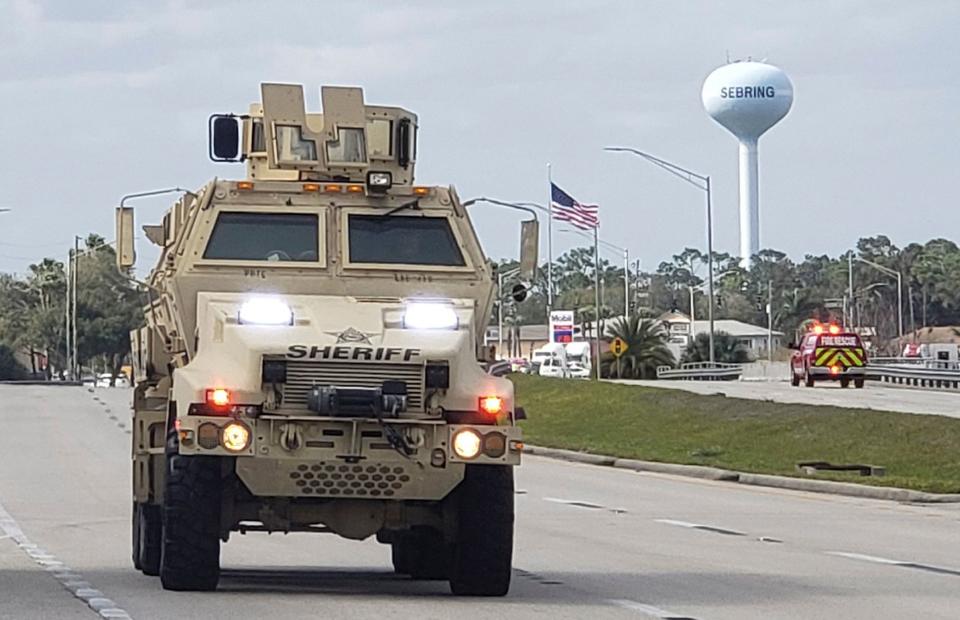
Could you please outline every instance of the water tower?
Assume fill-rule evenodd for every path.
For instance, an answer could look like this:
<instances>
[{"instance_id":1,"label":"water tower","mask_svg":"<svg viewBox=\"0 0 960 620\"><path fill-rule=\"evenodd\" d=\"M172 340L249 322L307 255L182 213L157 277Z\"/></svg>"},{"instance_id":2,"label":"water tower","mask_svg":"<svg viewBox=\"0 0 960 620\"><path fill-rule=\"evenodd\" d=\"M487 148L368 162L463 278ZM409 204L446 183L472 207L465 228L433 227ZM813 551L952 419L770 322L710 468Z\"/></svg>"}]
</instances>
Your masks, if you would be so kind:
<instances>
[{"instance_id":1,"label":"water tower","mask_svg":"<svg viewBox=\"0 0 960 620\"><path fill-rule=\"evenodd\" d=\"M733 134L739 140L739 193L741 266L749 269L752 256L759 251L758 146L759 137L785 116L791 108L793 97L793 86L786 74L777 67L760 62L746 61L728 64L717 68L706 78L702 90L702 100L707 113L717 122Z\"/></svg>"}]
</instances>

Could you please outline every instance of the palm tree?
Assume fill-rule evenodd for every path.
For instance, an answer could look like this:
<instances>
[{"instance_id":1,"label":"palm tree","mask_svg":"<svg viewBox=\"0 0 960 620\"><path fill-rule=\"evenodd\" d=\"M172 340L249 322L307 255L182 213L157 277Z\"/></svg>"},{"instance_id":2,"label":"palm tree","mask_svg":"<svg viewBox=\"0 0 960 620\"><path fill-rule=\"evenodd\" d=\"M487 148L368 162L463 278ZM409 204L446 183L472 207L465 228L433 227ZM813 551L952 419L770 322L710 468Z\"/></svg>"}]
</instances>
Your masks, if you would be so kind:
<instances>
[{"instance_id":1,"label":"palm tree","mask_svg":"<svg viewBox=\"0 0 960 620\"><path fill-rule=\"evenodd\" d=\"M667 346L667 333L662 322L633 315L629 319L619 318L607 327L607 335L612 338L619 338L627 344L627 349L620 359L619 364L614 362L612 354L605 355L601 362L601 373L609 377L615 375L619 378L655 378L657 366L674 366L675 358ZM604 366L608 367L604 373Z\"/></svg>"},{"instance_id":2,"label":"palm tree","mask_svg":"<svg viewBox=\"0 0 960 620\"><path fill-rule=\"evenodd\" d=\"M728 333L720 331L714 333L714 345L715 361L723 363L744 363L750 361L750 355L746 348ZM681 362L686 363L701 362L708 361L710 356L709 333L698 333L692 342L685 348Z\"/></svg>"}]
</instances>

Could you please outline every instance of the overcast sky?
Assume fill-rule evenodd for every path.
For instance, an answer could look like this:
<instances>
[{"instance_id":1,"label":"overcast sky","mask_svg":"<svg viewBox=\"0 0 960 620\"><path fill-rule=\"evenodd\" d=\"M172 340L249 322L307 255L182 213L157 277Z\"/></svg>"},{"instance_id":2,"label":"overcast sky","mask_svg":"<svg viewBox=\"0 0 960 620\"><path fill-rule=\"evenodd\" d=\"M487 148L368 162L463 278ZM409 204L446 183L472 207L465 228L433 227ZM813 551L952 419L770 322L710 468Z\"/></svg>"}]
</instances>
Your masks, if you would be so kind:
<instances>
[{"instance_id":1,"label":"overcast sky","mask_svg":"<svg viewBox=\"0 0 960 620\"><path fill-rule=\"evenodd\" d=\"M112 209L123 194L175 185L197 187L213 176L238 178L244 168L207 161L206 122L212 112L242 112L258 97L261 80L305 83L309 107L319 108L319 84L361 85L369 103L400 105L420 114L419 182L455 185L461 195L544 202L547 198L546 164L552 162L554 180L577 199L601 204L601 237L630 251L648 270L686 246L705 247L703 194L637 157L602 152L604 145L631 145L714 177L717 250L737 253L737 148L734 139L705 115L700 102L702 79L728 57L764 59L785 69L795 84L794 109L760 141L760 247L774 247L800 259L804 254L841 253L863 235L887 234L899 245L939 236L956 239L960 223L960 1L685 2L417 2L153 2L0 0L0 131L5 143L0 168L0 205L14 210L0 215L0 271L21 271L44 255L64 255L74 235L94 231L113 239ZM475 220L486 251L496 257L516 255L516 214L475 206ZM139 223L153 223L171 201L164 198L136 203ZM557 233L554 254L584 241L573 234Z\"/></svg>"}]
</instances>

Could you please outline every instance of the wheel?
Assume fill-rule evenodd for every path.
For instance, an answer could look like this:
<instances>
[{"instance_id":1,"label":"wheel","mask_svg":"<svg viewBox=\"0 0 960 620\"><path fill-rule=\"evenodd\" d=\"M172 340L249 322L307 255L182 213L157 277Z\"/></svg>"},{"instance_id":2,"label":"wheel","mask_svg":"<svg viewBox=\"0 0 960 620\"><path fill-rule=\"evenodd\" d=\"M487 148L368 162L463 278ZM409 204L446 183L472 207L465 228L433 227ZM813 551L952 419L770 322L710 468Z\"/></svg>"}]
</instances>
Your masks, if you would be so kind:
<instances>
[{"instance_id":1,"label":"wheel","mask_svg":"<svg viewBox=\"0 0 960 620\"><path fill-rule=\"evenodd\" d=\"M848 377L841 377L840 380L840 384L842 388L848 388L850 384L850 378Z\"/></svg>"},{"instance_id":2,"label":"wheel","mask_svg":"<svg viewBox=\"0 0 960 620\"><path fill-rule=\"evenodd\" d=\"M798 387L800 384L800 378L792 368L791 371L791 385L794 387Z\"/></svg>"},{"instance_id":3,"label":"wheel","mask_svg":"<svg viewBox=\"0 0 960 620\"><path fill-rule=\"evenodd\" d=\"M391 558L395 573L408 575L411 573L410 562L410 552L409 545L401 538L391 543Z\"/></svg>"},{"instance_id":4,"label":"wheel","mask_svg":"<svg viewBox=\"0 0 960 620\"><path fill-rule=\"evenodd\" d=\"M454 493L458 530L456 540L452 548L449 580L451 591L457 595L480 596L504 596L509 590L512 568L514 512L514 484L512 467L496 465L467 465L464 479Z\"/></svg>"},{"instance_id":5,"label":"wheel","mask_svg":"<svg viewBox=\"0 0 960 620\"><path fill-rule=\"evenodd\" d=\"M856 378L858 379L854 379L854 385L856 389L861 389L864 387L865 381L863 378Z\"/></svg>"},{"instance_id":6,"label":"wheel","mask_svg":"<svg viewBox=\"0 0 960 620\"><path fill-rule=\"evenodd\" d=\"M449 550L441 532L431 528L418 527L402 535L397 542L392 543L392 555L394 567L396 572L410 575L413 579L424 580L439 580L448 579Z\"/></svg>"},{"instance_id":7,"label":"wheel","mask_svg":"<svg viewBox=\"0 0 960 620\"><path fill-rule=\"evenodd\" d=\"M133 508L132 547L133 563L136 568L148 576L157 576L159 573L162 536L162 528L160 507L153 504L142 504L134 501Z\"/></svg>"},{"instance_id":8,"label":"wheel","mask_svg":"<svg viewBox=\"0 0 960 620\"><path fill-rule=\"evenodd\" d=\"M217 457L184 456L174 453L167 456L167 470L162 518L162 549L160 567L160 577L164 589L180 591L204 591L216 589L219 578L221 484L219 463Z\"/></svg>"},{"instance_id":9,"label":"wheel","mask_svg":"<svg viewBox=\"0 0 960 620\"><path fill-rule=\"evenodd\" d=\"M809 372L809 369L807 369L804 374L804 383L806 387L814 387L814 380L812 376Z\"/></svg>"}]
</instances>

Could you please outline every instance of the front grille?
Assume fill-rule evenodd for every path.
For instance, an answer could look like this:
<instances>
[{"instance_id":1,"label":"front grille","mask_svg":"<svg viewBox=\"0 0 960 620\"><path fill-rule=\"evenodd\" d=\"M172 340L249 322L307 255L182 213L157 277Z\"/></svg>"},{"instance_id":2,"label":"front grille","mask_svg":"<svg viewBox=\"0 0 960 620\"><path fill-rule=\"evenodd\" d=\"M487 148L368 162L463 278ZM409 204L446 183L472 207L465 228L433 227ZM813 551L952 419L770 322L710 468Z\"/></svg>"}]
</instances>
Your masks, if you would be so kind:
<instances>
[{"instance_id":1,"label":"front grille","mask_svg":"<svg viewBox=\"0 0 960 620\"><path fill-rule=\"evenodd\" d=\"M379 497L391 497L404 488L412 479L411 472L404 466L393 464L350 465L324 462L316 463L303 462L290 464L288 488L291 494L302 495Z\"/></svg>"},{"instance_id":2,"label":"front grille","mask_svg":"<svg viewBox=\"0 0 960 620\"><path fill-rule=\"evenodd\" d=\"M381 388L384 381L403 381L406 385L408 401L407 410L423 411L424 387L424 368L422 364L408 364L314 361L299 361L287 360L287 377L283 392L283 408L293 408L302 409L307 407L307 397L310 390L314 385L372 388Z\"/></svg>"}]
</instances>

